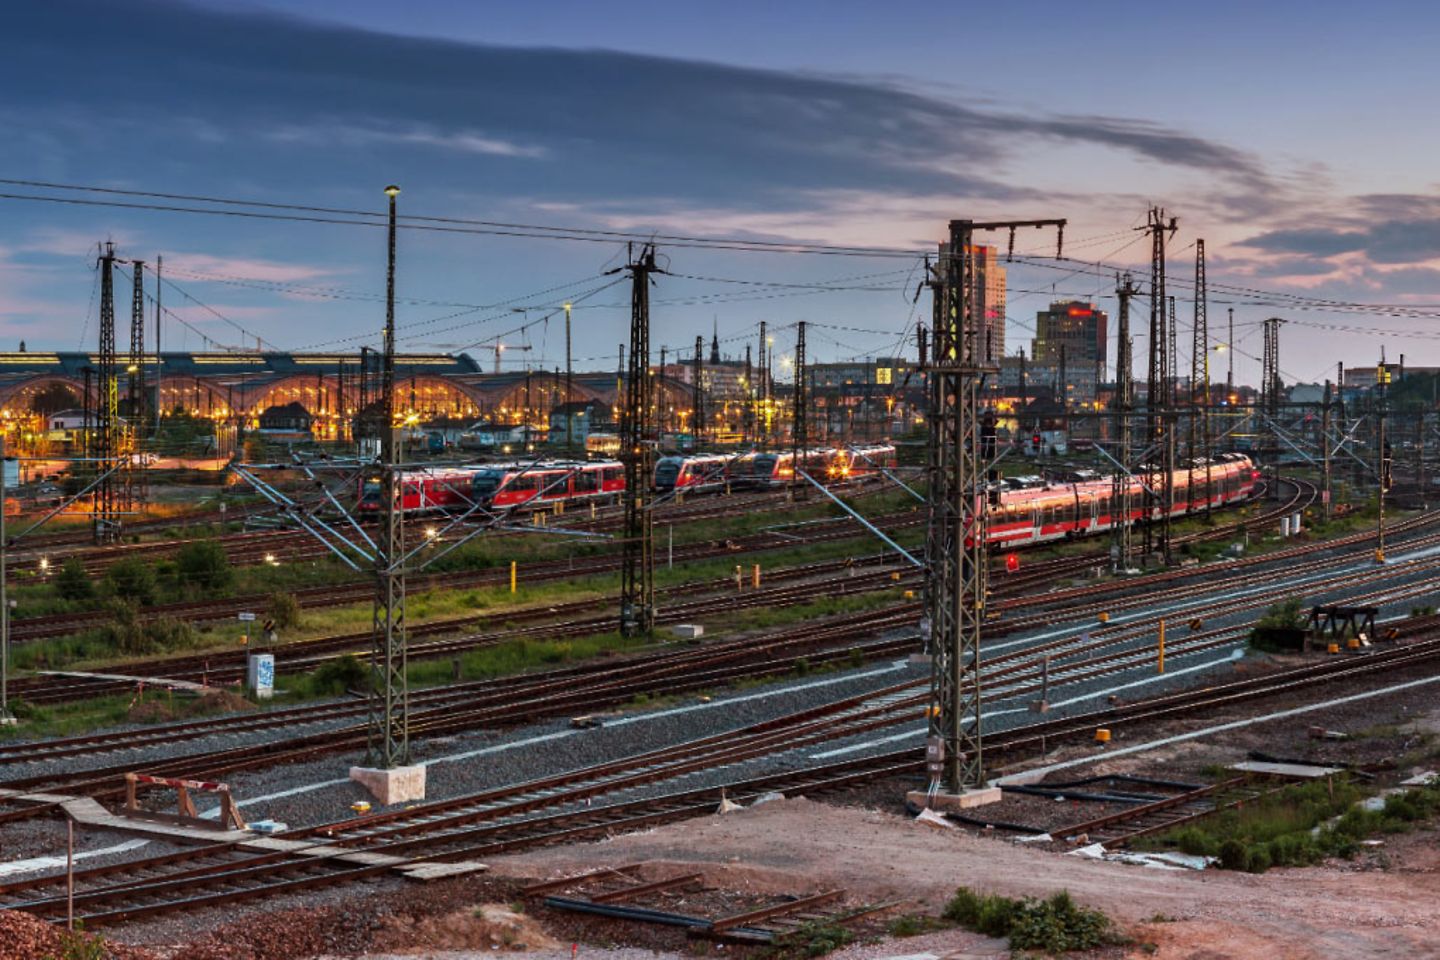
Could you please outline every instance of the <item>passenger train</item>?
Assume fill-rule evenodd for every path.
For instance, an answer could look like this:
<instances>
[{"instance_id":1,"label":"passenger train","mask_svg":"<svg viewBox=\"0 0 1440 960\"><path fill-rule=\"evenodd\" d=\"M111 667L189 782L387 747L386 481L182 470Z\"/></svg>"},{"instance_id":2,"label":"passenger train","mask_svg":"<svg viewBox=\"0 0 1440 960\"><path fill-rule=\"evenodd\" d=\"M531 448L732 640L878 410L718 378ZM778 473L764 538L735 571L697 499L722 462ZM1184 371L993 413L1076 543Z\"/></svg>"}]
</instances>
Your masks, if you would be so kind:
<instances>
[{"instance_id":1,"label":"passenger train","mask_svg":"<svg viewBox=\"0 0 1440 960\"><path fill-rule=\"evenodd\" d=\"M1009 548L1107 532L1121 519L1115 481L1109 477L1072 483L1037 484L1024 482L991 491L986 522L986 541L992 545ZM1262 476L1247 455L1227 452L1209 460L1209 492L1206 488L1207 465L1203 460L1172 472L1174 499L1173 517L1245 501L1254 494ZM1157 471L1137 471L1138 477L1129 478L1128 523L1162 519L1163 506L1151 507L1148 518L1141 478L1157 494L1164 485L1164 473Z\"/></svg>"},{"instance_id":2,"label":"passenger train","mask_svg":"<svg viewBox=\"0 0 1440 960\"><path fill-rule=\"evenodd\" d=\"M407 513L463 510L475 506L498 511L529 509L558 502L583 502L615 497L625 490L624 466L617 460L596 461L535 461L407 470L402 477L402 509ZM1129 480L1129 517L1120 517L1115 480L1090 474L1070 483L1048 482L1038 477L1015 477L989 485L986 540L992 545L1007 549L1107 532L1118 522L1141 522L1161 519L1162 508L1152 506L1147 513L1144 484L1159 492L1165 476L1157 470L1142 470ZM652 481L657 491L713 492L726 486L770 488L792 482L794 456L789 452L767 452L740 456L704 455L659 458ZM1261 478L1248 455L1229 453L1185 467L1173 471L1174 517L1233 504L1252 498ZM895 448L887 444L864 447L808 450L801 455L802 468L817 481L834 484L873 477L895 466ZM361 481L358 507L361 514L377 512L382 502L381 478L369 475Z\"/></svg>"}]
</instances>

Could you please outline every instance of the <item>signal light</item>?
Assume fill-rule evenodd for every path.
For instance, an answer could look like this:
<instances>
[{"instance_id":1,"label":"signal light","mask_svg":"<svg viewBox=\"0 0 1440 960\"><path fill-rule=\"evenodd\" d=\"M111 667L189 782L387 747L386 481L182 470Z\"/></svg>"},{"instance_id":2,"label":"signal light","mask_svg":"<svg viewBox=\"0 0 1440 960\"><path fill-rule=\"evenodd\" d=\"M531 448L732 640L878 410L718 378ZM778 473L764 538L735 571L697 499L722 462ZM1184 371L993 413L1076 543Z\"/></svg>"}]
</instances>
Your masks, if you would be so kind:
<instances>
[{"instance_id":1,"label":"signal light","mask_svg":"<svg viewBox=\"0 0 1440 960\"><path fill-rule=\"evenodd\" d=\"M1006 555L1005 562L1005 567L1008 573L1014 573L1018 571L1020 566L1020 560L1017 554L1011 553Z\"/></svg>"}]
</instances>

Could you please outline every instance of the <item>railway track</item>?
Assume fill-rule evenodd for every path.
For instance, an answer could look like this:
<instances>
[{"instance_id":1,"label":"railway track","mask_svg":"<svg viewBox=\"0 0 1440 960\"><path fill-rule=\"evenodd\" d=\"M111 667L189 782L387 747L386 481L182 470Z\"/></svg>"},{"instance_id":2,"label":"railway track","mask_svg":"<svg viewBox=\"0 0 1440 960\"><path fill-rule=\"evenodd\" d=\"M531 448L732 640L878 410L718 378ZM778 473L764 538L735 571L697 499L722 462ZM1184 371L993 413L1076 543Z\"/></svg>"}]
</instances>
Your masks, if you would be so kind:
<instances>
[{"instance_id":1,"label":"railway track","mask_svg":"<svg viewBox=\"0 0 1440 960\"><path fill-rule=\"evenodd\" d=\"M721 794L742 803L770 790L816 795L876 779L920 774L924 768L916 750L895 751L759 776L745 774L743 763L827 740L827 728L845 736L882 727L914 710L902 688L894 687L763 724L546 779L391 812L309 827L283 835L286 839L412 861L471 860L518 849L603 836L712 812ZM391 861L364 863L298 849L256 853L228 843L75 872L77 915L93 926L262 898L380 875L395 869ZM1122 728L1177 717L1329 682L1339 676L1355 676L1440 661L1440 640L1428 640L1365 657L1321 662L1270 675L1145 700L987 735L990 757L1012 763L1063 742L1089 738L1097 727ZM0 885L0 906L58 921L65 915L64 875L51 875ZM741 767L721 784L686 785L685 780L702 769Z\"/></svg>"}]
</instances>

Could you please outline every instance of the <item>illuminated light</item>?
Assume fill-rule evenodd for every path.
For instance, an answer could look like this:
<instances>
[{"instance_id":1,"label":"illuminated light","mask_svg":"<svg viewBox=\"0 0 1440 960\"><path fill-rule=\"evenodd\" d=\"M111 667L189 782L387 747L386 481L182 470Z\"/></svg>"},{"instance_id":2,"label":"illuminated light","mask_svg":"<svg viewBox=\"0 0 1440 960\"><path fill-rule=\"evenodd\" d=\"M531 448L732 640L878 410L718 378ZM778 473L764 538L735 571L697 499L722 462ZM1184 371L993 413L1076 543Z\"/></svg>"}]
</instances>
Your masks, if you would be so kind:
<instances>
[{"instance_id":1,"label":"illuminated light","mask_svg":"<svg viewBox=\"0 0 1440 960\"><path fill-rule=\"evenodd\" d=\"M48 558L42 557L39 561L39 568L42 573L49 570L50 564Z\"/></svg>"},{"instance_id":2,"label":"illuminated light","mask_svg":"<svg viewBox=\"0 0 1440 960\"><path fill-rule=\"evenodd\" d=\"M266 563L273 566L279 566L274 553L266 553L264 559Z\"/></svg>"},{"instance_id":3,"label":"illuminated light","mask_svg":"<svg viewBox=\"0 0 1440 960\"><path fill-rule=\"evenodd\" d=\"M399 195L401 189L396 185L392 185L385 186L384 192L387 196L393 198Z\"/></svg>"},{"instance_id":4,"label":"illuminated light","mask_svg":"<svg viewBox=\"0 0 1440 960\"><path fill-rule=\"evenodd\" d=\"M439 534L438 530L434 525L425 527L424 533L427 540L433 540L437 538Z\"/></svg>"}]
</instances>

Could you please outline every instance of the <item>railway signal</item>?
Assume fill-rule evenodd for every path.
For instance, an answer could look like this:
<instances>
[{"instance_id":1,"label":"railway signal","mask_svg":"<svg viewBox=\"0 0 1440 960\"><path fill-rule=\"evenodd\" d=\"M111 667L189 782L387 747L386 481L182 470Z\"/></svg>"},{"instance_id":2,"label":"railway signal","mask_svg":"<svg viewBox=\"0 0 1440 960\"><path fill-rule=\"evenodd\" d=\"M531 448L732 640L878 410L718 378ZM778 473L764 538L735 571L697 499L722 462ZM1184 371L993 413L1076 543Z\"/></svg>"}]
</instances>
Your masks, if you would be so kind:
<instances>
[{"instance_id":1,"label":"railway signal","mask_svg":"<svg viewBox=\"0 0 1440 960\"><path fill-rule=\"evenodd\" d=\"M1014 553L1006 554L1005 561L1005 567L1008 573L1017 573L1020 567L1020 560L1018 555Z\"/></svg>"}]
</instances>

